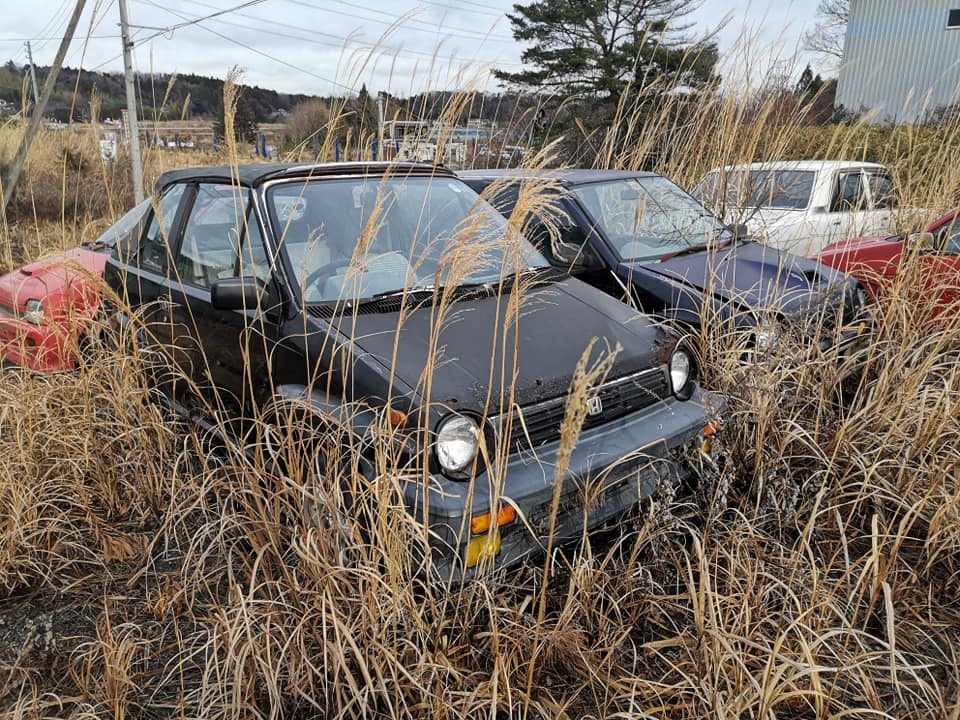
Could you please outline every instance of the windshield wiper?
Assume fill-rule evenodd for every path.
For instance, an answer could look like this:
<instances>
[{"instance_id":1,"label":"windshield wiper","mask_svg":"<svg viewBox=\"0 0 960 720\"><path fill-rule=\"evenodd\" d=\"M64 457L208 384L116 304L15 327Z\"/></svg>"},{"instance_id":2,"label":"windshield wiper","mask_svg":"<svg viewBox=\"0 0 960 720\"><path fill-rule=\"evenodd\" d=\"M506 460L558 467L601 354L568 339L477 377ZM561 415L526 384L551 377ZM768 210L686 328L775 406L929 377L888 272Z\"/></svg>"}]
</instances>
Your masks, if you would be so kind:
<instances>
[{"instance_id":1,"label":"windshield wiper","mask_svg":"<svg viewBox=\"0 0 960 720\"><path fill-rule=\"evenodd\" d=\"M396 297L411 296L421 296L426 293L433 294L438 289L432 286L420 286L408 288L394 289L376 293L369 298L364 299L360 302L366 302L387 299Z\"/></svg>"},{"instance_id":2,"label":"windshield wiper","mask_svg":"<svg viewBox=\"0 0 960 720\"><path fill-rule=\"evenodd\" d=\"M706 244L700 244L698 245L692 245L674 252L662 256L657 259L661 262L683 256L692 254L708 250L710 246Z\"/></svg>"},{"instance_id":3,"label":"windshield wiper","mask_svg":"<svg viewBox=\"0 0 960 720\"><path fill-rule=\"evenodd\" d=\"M451 287L443 285L426 285L389 290L376 293L368 298L363 298L356 301L346 301L345 306L349 308L369 307L382 302L400 299L418 302L440 295L449 290L455 299L463 295L470 295L481 289L490 296L497 294L501 288L507 290L523 277L539 273L551 269L547 267L530 267L510 273L499 278L467 283L461 283Z\"/></svg>"},{"instance_id":4,"label":"windshield wiper","mask_svg":"<svg viewBox=\"0 0 960 720\"><path fill-rule=\"evenodd\" d=\"M731 233L730 237L717 243L692 245L674 252L665 255L658 258L660 262L683 256L710 250L719 250L728 246L734 242L734 237Z\"/></svg>"}]
</instances>

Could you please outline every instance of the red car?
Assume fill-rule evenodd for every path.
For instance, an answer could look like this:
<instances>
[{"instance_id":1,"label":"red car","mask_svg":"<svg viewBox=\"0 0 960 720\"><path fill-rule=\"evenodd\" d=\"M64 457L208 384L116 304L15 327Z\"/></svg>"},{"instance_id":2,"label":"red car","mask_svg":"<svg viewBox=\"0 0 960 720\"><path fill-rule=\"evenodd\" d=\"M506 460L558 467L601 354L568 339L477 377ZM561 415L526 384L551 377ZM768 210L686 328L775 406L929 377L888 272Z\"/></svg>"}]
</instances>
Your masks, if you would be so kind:
<instances>
[{"instance_id":1,"label":"red car","mask_svg":"<svg viewBox=\"0 0 960 720\"><path fill-rule=\"evenodd\" d=\"M814 259L854 276L859 280L874 301L883 302L899 278L915 303L929 313L929 318L935 319L960 303L960 221L960 210L954 210L933 223L923 232L906 236L870 237L845 240L828 245ZM911 259L910 263L903 268L905 259ZM905 272L913 273L906 277Z\"/></svg>"},{"instance_id":2,"label":"red car","mask_svg":"<svg viewBox=\"0 0 960 720\"><path fill-rule=\"evenodd\" d=\"M84 335L90 326L100 304L100 281L108 254L116 244L117 238L137 226L149 207L149 201L145 201L132 210L93 243L42 259L0 277L0 353L5 364L12 364L41 372L51 372L74 369L77 364L76 352Z\"/></svg>"}]
</instances>

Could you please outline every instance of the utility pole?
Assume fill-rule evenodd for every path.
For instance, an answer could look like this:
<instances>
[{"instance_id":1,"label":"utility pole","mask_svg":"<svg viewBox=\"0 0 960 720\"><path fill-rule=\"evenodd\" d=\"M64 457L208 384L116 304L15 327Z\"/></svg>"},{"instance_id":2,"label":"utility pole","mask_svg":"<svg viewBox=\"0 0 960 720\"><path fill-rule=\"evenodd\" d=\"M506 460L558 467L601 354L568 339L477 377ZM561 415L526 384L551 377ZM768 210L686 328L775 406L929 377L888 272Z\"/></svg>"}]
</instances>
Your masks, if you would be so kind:
<instances>
[{"instance_id":1,"label":"utility pole","mask_svg":"<svg viewBox=\"0 0 960 720\"><path fill-rule=\"evenodd\" d=\"M11 165L9 173L3 184L2 204L0 204L0 215L4 214L22 170L31 143L42 121L43 113L53 91L59 72L82 13L86 0L77 0L76 5L45 82L36 108L30 118L26 131Z\"/></svg>"},{"instance_id":2,"label":"utility pole","mask_svg":"<svg viewBox=\"0 0 960 720\"><path fill-rule=\"evenodd\" d=\"M140 203L144 198L142 171L136 97L132 64L132 52L133 44L129 36L127 8L126 0L118 0L120 18L127 105L127 118L130 154L131 158L133 186L136 203Z\"/></svg>"},{"instance_id":3,"label":"utility pole","mask_svg":"<svg viewBox=\"0 0 960 720\"><path fill-rule=\"evenodd\" d=\"M34 106L36 107L39 102L39 95L38 88L30 41L25 42L28 59L34 99Z\"/></svg>"},{"instance_id":4,"label":"utility pole","mask_svg":"<svg viewBox=\"0 0 960 720\"><path fill-rule=\"evenodd\" d=\"M386 150L384 146L384 126L385 122L384 113L384 91L378 91L377 98L378 122L378 150L381 160L386 160Z\"/></svg>"}]
</instances>

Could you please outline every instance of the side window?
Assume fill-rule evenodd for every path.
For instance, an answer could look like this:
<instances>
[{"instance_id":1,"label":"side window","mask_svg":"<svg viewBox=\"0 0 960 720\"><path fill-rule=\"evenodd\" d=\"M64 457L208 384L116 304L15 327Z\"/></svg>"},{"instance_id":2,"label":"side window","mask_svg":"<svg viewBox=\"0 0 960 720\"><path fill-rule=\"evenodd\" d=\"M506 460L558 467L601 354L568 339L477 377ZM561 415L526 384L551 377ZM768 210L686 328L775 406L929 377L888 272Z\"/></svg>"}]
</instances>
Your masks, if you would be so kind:
<instances>
[{"instance_id":1,"label":"side window","mask_svg":"<svg viewBox=\"0 0 960 720\"><path fill-rule=\"evenodd\" d=\"M139 265L143 268L160 272L164 272L167 266L170 236L176 216L177 211L187 185L179 184L168 189L160 199L141 243L139 253Z\"/></svg>"},{"instance_id":2,"label":"side window","mask_svg":"<svg viewBox=\"0 0 960 720\"><path fill-rule=\"evenodd\" d=\"M888 209L896 206L896 201L893 182L889 176L885 173L869 174L869 179L871 196L874 208L879 209Z\"/></svg>"},{"instance_id":3,"label":"side window","mask_svg":"<svg viewBox=\"0 0 960 720\"><path fill-rule=\"evenodd\" d=\"M832 212L848 212L854 210L860 210L865 207L866 199L863 184L863 177L861 172L841 173L831 207Z\"/></svg>"},{"instance_id":4,"label":"side window","mask_svg":"<svg viewBox=\"0 0 960 720\"><path fill-rule=\"evenodd\" d=\"M503 215L508 218L511 215L517 204L519 197L520 186L517 184L511 184L498 191L496 194L489 198L492 205Z\"/></svg>"},{"instance_id":5,"label":"side window","mask_svg":"<svg viewBox=\"0 0 960 720\"><path fill-rule=\"evenodd\" d=\"M236 276L239 270L240 234L243 230L243 217L249 193L235 186L216 184L199 184L196 196L184 227L183 235L176 261L176 269L182 282L208 289L217 280Z\"/></svg>"},{"instance_id":6,"label":"side window","mask_svg":"<svg viewBox=\"0 0 960 720\"><path fill-rule=\"evenodd\" d=\"M589 255L589 248L585 247L586 236L582 229L573 223L565 203L560 198L556 198L548 205L538 212L536 218L532 219L526 233L527 237L545 256L552 265L566 269L586 254Z\"/></svg>"}]
</instances>

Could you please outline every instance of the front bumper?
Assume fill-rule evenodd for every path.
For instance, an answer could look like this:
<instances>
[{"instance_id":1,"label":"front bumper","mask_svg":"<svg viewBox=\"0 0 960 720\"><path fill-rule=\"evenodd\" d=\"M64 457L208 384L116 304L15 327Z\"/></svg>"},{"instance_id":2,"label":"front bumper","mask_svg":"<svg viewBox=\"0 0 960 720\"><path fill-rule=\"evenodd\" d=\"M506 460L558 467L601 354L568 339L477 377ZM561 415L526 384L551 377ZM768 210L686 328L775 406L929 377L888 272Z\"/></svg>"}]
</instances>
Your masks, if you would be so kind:
<instances>
[{"instance_id":1,"label":"front bumper","mask_svg":"<svg viewBox=\"0 0 960 720\"><path fill-rule=\"evenodd\" d=\"M405 501L420 521L427 520L435 574L444 579L470 578L477 570L466 563L468 544L479 537L471 534L470 519L508 504L517 509L516 521L484 535L500 549L490 560L498 567L508 566L537 551L545 550L552 537L553 545L580 537L635 507L640 500L656 494L662 486L675 484L691 472L685 457L701 452L705 427L725 415L726 403L719 397L698 389L688 402L672 398L603 425L582 431L571 453L567 471L561 479L556 515L553 511L560 442L547 443L533 452L517 453L508 458L499 488L491 473L483 473L473 482L459 482L433 475L427 488L411 483L405 489Z\"/></svg>"},{"instance_id":2,"label":"front bumper","mask_svg":"<svg viewBox=\"0 0 960 720\"><path fill-rule=\"evenodd\" d=\"M34 325L0 310L0 352L5 363L9 363L38 372L54 372L76 368L76 360L68 345L66 335L54 327L46 325Z\"/></svg>"}]
</instances>

